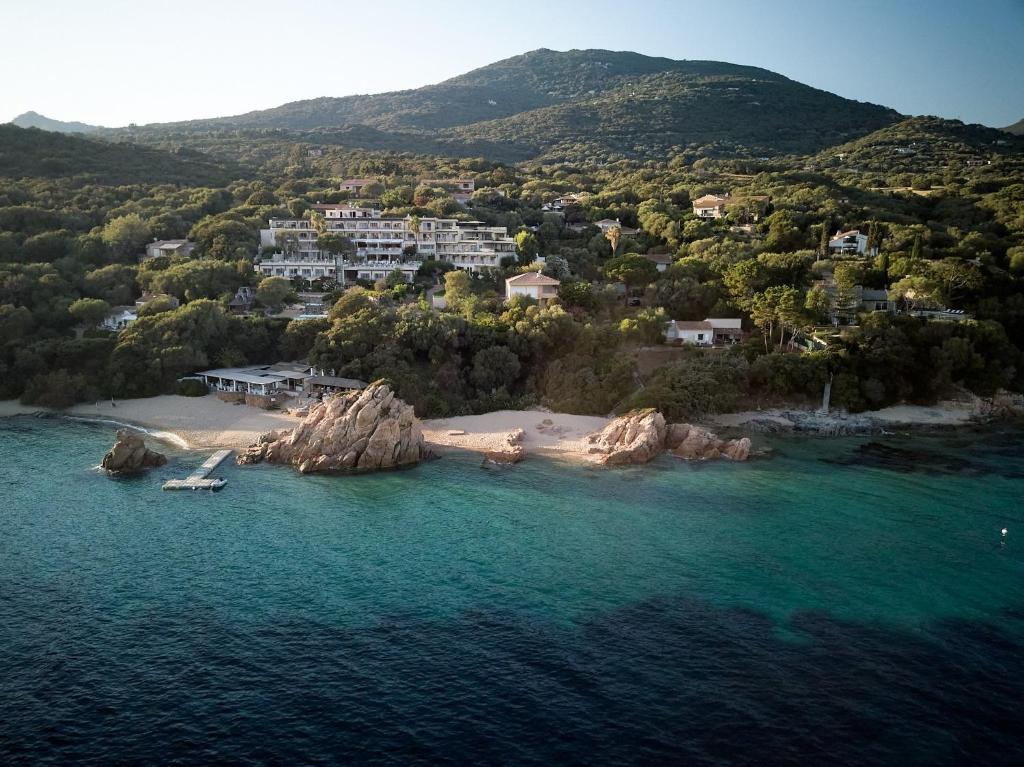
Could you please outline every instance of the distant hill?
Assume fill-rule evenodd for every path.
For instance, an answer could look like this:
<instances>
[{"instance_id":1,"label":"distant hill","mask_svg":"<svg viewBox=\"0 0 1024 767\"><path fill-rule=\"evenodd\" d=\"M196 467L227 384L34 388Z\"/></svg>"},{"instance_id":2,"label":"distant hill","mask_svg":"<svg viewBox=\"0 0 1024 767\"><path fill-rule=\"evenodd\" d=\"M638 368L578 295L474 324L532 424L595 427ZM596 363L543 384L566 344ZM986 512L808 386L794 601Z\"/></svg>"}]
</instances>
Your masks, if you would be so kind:
<instances>
[{"instance_id":1,"label":"distant hill","mask_svg":"<svg viewBox=\"0 0 1024 767\"><path fill-rule=\"evenodd\" d=\"M817 160L823 167L840 168L885 173L902 172L925 173L945 168L951 163L983 163L998 156L1024 153L1024 138L1019 138L998 129L935 117L925 116L908 118L850 142L827 149L818 155Z\"/></svg>"},{"instance_id":2,"label":"distant hill","mask_svg":"<svg viewBox=\"0 0 1024 767\"><path fill-rule=\"evenodd\" d=\"M215 162L205 155L189 150L168 151L127 143L117 143L5 124L0 126L0 177L15 178L29 177L50 178L82 176L101 184L162 183L219 186L246 175L235 166Z\"/></svg>"},{"instance_id":3,"label":"distant hill","mask_svg":"<svg viewBox=\"0 0 1024 767\"><path fill-rule=\"evenodd\" d=\"M601 50L554 51L543 49L506 59L434 85L407 91L301 101L232 117L153 125L130 131L143 141L167 133L241 129L278 129L304 131L360 127L349 137L357 143L361 134L378 146L422 152L424 140L449 154L466 156L483 146L495 148L493 159L521 160L537 157L557 159L660 159L666 152L692 145L717 144L723 151L750 154L813 153L827 146L861 136L901 119L895 110L850 100L801 84L765 69L711 61L683 61Z\"/></svg>"},{"instance_id":4,"label":"distant hill","mask_svg":"<svg viewBox=\"0 0 1024 767\"><path fill-rule=\"evenodd\" d=\"M64 133L91 133L101 129L101 127L78 122L69 122L53 119L32 111L28 111L18 116L11 121L12 124L22 128L36 128L48 131Z\"/></svg>"},{"instance_id":5,"label":"distant hill","mask_svg":"<svg viewBox=\"0 0 1024 767\"><path fill-rule=\"evenodd\" d=\"M1011 133L1017 135L1024 135L1024 118L1015 123L1002 129L1003 131Z\"/></svg>"}]
</instances>

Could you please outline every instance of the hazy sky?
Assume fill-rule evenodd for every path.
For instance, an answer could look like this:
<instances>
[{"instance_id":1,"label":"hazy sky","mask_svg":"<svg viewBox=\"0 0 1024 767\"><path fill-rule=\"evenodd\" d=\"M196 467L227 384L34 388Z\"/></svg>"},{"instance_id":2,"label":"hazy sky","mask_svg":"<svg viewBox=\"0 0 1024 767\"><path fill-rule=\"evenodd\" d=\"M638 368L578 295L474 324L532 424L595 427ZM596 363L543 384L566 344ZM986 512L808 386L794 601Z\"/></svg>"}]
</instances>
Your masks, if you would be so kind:
<instances>
[{"instance_id":1,"label":"hazy sky","mask_svg":"<svg viewBox=\"0 0 1024 767\"><path fill-rule=\"evenodd\" d=\"M0 74L0 121L31 109L51 117L113 126L229 115L317 96L337 96L419 87L531 49L608 48L683 59L712 59L760 66L849 98L880 103L909 114L933 114L1001 127L1024 117L1024 0L820 0L816 2L681 0L514 0L505 3L416 0L245 0L0 0Z\"/></svg>"}]
</instances>

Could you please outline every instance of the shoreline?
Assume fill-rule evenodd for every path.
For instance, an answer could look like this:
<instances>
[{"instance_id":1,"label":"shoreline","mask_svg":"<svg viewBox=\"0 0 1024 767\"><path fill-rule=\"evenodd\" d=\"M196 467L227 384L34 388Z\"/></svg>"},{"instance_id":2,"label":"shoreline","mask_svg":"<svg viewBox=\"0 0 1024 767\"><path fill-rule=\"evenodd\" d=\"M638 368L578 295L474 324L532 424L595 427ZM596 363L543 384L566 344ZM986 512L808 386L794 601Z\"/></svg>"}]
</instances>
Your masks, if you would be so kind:
<instances>
[{"instance_id":1,"label":"shoreline","mask_svg":"<svg viewBox=\"0 0 1024 767\"><path fill-rule=\"evenodd\" d=\"M195 398L165 395L149 398L83 404L62 411L23 405L14 400L0 401L0 417L45 414L139 430L151 438L188 450L227 448L243 451L267 431L293 428L301 419L280 411L265 411L249 406L223 402L213 395ZM746 436L774 433L792 433L804 436L837 436L886 433L888 429L925 430L978 426L991 421L996 413L981 400L939 403L934 406L901 405L857 414L778 408L713 415L694 422L713 430ZM507 447L509 435L521 429L526 456L537 455L577 463L594 464L587 436L606 427L611 418L558 413L538 409L515 411L510 410L421 421L425 442L434 452L498 452Z\"/></svg>"}]
</instances>

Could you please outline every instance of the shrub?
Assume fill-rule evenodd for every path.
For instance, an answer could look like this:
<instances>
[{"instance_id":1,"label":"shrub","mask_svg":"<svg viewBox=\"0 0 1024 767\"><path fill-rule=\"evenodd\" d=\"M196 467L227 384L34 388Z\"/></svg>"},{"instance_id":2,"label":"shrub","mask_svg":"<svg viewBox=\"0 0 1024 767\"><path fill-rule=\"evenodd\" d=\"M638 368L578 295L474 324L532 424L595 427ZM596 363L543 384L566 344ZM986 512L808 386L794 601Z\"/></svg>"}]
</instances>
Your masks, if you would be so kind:
<instances>
[{"instance_id":1,"label":"shrub","mask_svg":"<svg viewBox=\"0 0 1024 767\"><path fill-rule=\"evenodd\" d=\"M209 391L207 384L197 379L188 378L178 381L176 389L176 393L180 396L191 397L198 397L205 396Z\"/></svg>"}]
</instances>

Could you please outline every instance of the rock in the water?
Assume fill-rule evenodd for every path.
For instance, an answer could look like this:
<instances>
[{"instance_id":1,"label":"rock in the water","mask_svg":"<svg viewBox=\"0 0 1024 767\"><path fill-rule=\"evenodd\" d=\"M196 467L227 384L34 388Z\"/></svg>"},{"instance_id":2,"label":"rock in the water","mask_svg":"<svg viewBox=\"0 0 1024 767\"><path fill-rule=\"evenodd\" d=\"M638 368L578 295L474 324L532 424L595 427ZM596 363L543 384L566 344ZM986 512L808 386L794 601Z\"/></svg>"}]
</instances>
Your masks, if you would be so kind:
<instances>
[{"instance_id":1,"label":"rock in the water","mask_svg":"<svg viewBox=\"0 0 1024 767\"><path fill-rule=\"evenodd\" d=\"M411 406L396 398L389 386L382 382L375 382L363 390L333 397L313 407L306 418L287 435L267 434L238 458L238 464L248 464L262 461L292 464L302 473L329 472L363 472L414 464L428 457L420 423Z\"/></svg>"},{"instance_id":2,"label":"rock in the water","mask_svg":"<svg viewBox=\"0 0 1024 767\"><path fill-rule=\"evenodd\" d=\"M146 448L143 438L136 433L124 429L116 431L116 440L113 446L102 459L101 467L111 474L126 474L138 472L148 468L164 465L167 460L164 455Z\"/></svg>"},{"instance_id":3,"label":"rock in the water","mask_svg":"<svg viewBox=\"0 0 1024 767\"><path fill-rule=\"evenodd\" d=\"M630 412L613 420L601 431L591 435L588 439L592 446L588 451L596 456L599 463L610 465L647 463L663 451L665 444L667 429L663 416L654 409L643 409Z\"/></svg>"},{"instance_id":4,"label":"rock in the water","mask_svg":"<svg viewBox=\"0 0 1024 767\"><path fill-rule=\"evenodd\" d=\"M484 458L495 463L510 464L514 464L520 462L525 456L525 449L522 443L525 437L524 429L518 428L509 433L500 449L491 451L484 451Z\"/></svg>"},{"instance_id":5,"label":"rock in the water","mask_svg":"<svg viewBox=\"0 0 1024 767\"><path fill-rule=\"evenodd\" d=\"M688 460L702 460L724 457L737 461L745 461L750 457L751 443L749 438L723 440L709 430L688 424L673 424L668 427L668 435L665 446L676 456Z\"/></svg>"}]
</instances>

